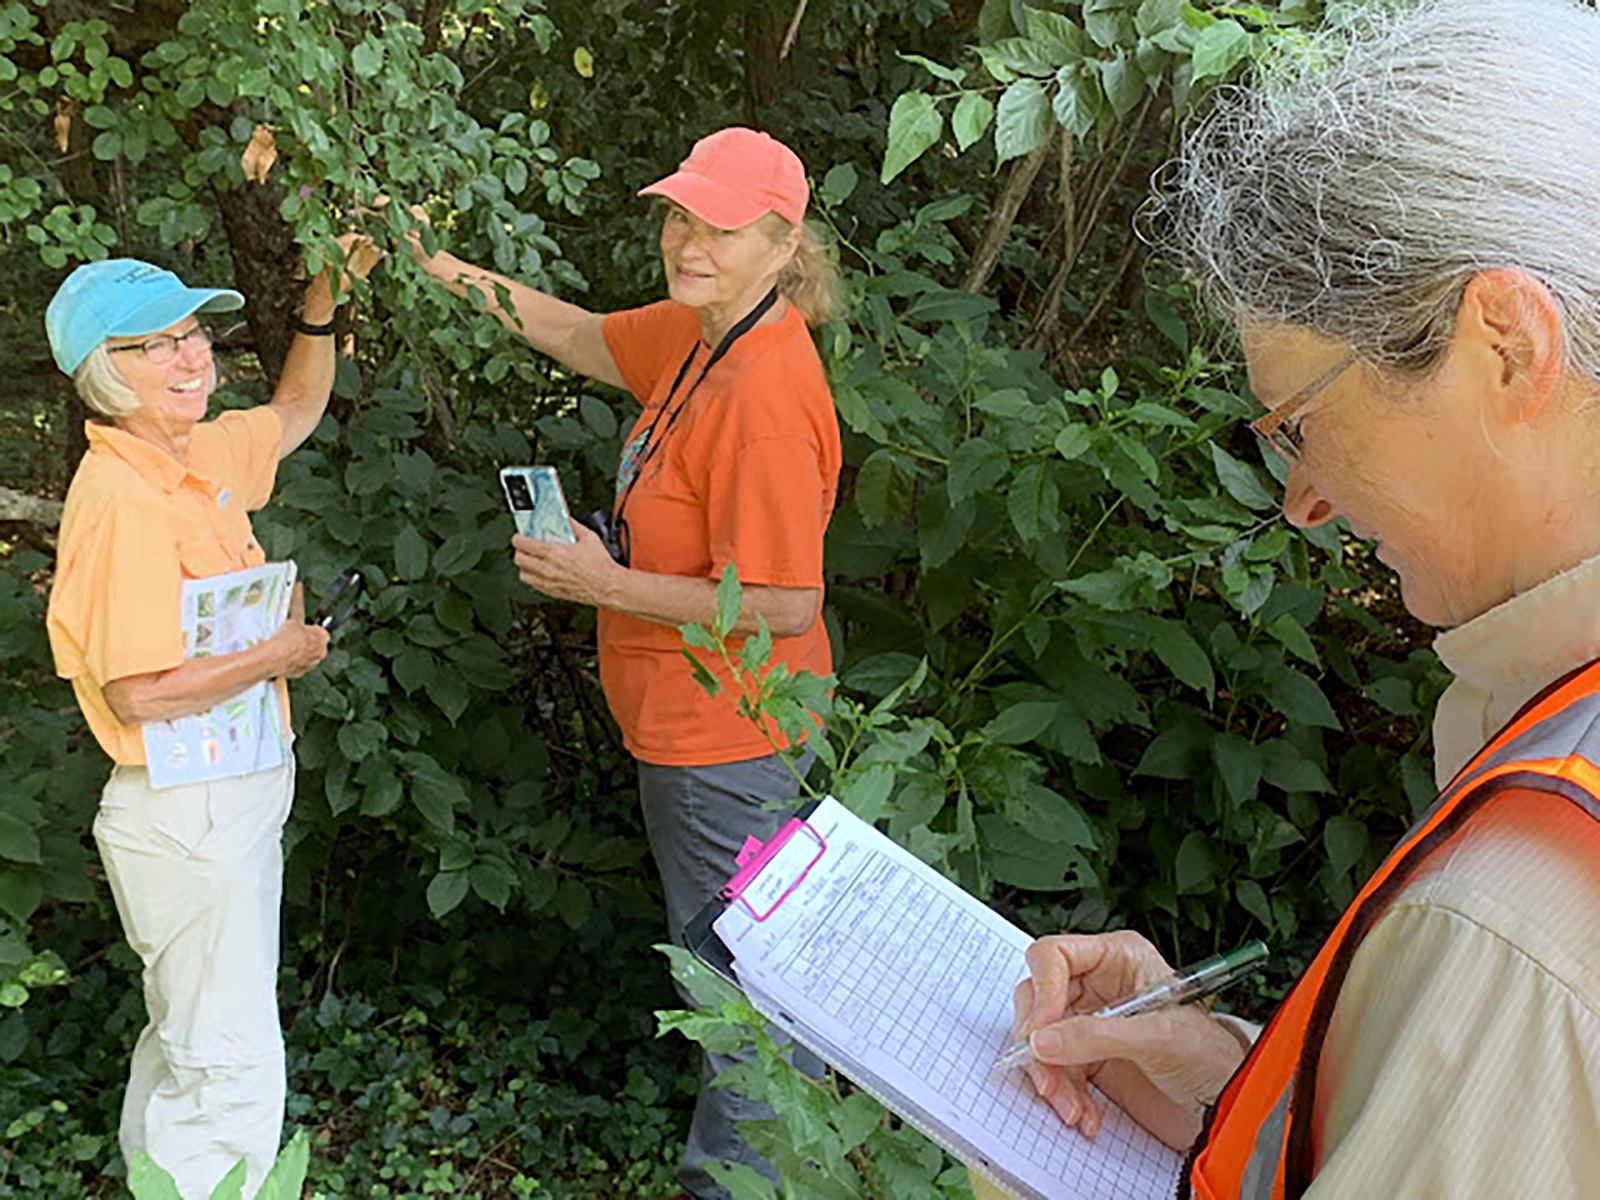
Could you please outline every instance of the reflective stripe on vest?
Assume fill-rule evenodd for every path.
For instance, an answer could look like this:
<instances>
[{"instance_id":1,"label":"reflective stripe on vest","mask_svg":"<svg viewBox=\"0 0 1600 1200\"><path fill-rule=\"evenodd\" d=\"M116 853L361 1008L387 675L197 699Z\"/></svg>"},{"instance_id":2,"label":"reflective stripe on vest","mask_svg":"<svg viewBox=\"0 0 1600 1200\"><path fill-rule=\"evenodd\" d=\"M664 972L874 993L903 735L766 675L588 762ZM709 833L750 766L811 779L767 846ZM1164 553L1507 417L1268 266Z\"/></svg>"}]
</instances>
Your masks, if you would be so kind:
<instances>
[{"instance_id":1,"label":"reflective stripe on vest","mask_svg":"<svg viewBox=\"0 0 1600 1200\"><path fill-rule=\"evenodd\" d=\"M1314 1168L1311 1142L1318 1058L1338 993L1358 945L1420 865L1457 835L1488 800L1509 789L1535 790L1567 799L1600 822L1600 663L1594 663L1557 682L1534 699L1464 768L1360 890L1313 961L1286 998L1219 1099L1182 1191L1202 1200L1297 1200L1309 1185Z\"/></svg>"}]
</instances>

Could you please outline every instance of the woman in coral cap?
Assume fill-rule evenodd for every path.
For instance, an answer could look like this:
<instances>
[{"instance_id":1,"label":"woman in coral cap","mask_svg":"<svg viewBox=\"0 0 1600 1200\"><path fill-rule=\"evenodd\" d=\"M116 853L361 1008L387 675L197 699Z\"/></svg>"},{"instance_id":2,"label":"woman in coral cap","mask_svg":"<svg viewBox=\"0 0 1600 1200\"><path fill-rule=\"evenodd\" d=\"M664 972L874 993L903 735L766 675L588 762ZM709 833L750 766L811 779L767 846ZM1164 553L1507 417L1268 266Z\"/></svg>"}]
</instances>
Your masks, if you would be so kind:
<instances>
[{"instance_id":1,"label":"woman in coral cap","mask_svg":"<svg viewBox=\"0 0 1600 1200\"><path fill-rule=\"evenodd\" d=\"M832 314L838 276L805 216L809 193L804 168L792 150L765 133L730 127L700 140L676 172L641 191L664 200L660 245L669 298L638 309L600 315L414 243L423 269L457 295L481 294L487 309L536 348L587 377L625 388L644 405L621 454L614 499L598 532L578 525L575 545L516 537L514 558L523 581L547 595L597 607L601 683L638 769L643 816L665 892L673 937L734 872L736 855L746 836L768 837L797 793L797 778L773 747L785 746L776 728L763 731L735 710L735 686L710 697L695 681L682 652L681 625L715 617L717 578L731 562L744 588L736 635L753 634L763 619L773 636L772 662L824 675L831 670L831 651L822 619L822 540L834 503L841 458L833 401L809 329ZM708 1160L736 1160L774 1174L735 1132L733 1122L769 1114L728 1089L705 1087L696 1109L681 1179L691 1196L720 1199L728 1194L704 1168ZM707 1079L726 1063L708 1055Z\"/></svg>"}]
</instances>

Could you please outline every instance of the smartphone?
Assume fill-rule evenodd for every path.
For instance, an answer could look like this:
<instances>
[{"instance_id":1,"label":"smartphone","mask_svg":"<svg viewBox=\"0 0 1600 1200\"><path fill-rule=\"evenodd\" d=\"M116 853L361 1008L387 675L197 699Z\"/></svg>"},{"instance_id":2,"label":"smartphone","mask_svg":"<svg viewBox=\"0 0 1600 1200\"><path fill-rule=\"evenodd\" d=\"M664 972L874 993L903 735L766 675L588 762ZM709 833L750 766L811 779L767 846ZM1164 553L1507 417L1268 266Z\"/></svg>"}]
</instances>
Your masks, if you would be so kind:
<instances>
[{"instance_id":1,"label":"smartphone","mask_svg":"<svg viewBox=\"0 0 1600 1200\"><path fill-rule=\"evenodd\" d=\"M557 473L554 468L547 466L504 467L500 473L500 479L519 534L536 539L568 544L576 541L569 512Z\"/></svg>"}]
</instances>

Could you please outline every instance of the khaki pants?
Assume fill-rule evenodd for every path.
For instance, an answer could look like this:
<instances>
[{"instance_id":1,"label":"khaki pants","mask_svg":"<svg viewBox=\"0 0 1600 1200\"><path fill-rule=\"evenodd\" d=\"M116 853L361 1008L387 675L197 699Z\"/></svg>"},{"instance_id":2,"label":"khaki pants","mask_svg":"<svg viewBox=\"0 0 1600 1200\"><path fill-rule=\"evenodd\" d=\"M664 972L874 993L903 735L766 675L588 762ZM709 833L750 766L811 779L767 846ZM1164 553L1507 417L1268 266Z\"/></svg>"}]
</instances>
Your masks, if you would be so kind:
<instances>
[{"instance_id":1,"label":"khaki pants","mask_svg":"<svg viewBox=\"0 0 1600 1200\"><path fill-rule=\"evenodd\" d=\"M242 1156L249 1167L248 1197L259 1186L278 1153L285 1093L284 1049L276 1001L282 861L281 833L293 801L293 760L283 766L241 778L152 790L143 767L117 766L107 784L93 829L125 933L144 965L143 986L149 1021L134 1050L119 1136L125 1158L142 1149L173 1176L185 1200L203 1200Z\"/></svg>"}]
</instances>

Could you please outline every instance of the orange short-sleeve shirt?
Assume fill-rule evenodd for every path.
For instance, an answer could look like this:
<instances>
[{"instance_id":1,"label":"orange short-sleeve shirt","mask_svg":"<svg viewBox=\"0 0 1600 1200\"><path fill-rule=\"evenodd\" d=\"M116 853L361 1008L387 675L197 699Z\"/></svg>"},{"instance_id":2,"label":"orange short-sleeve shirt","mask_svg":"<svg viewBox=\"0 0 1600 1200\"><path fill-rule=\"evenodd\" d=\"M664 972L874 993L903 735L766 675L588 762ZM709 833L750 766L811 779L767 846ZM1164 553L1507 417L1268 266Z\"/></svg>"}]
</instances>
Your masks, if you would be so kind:
<instances>
[{"instance_id":1,"label":"orange short-sleeve shirt","mask_svg":"<svg viewBox=\"0 0 1600 1200\"><path fill-rule=\"evenodd\" d=\"M60 528L56 569L47 612L47 627L58 675L70 680L91 731L114 761L131 766L146 762L141 729L118 722L105 701L102 687L112 680L171 669L183 662L179 607L182 582L263 564L266 556L254 537L248 514L264 505L273 487L283 431L277 413L265 406L228 413L194 428L187 468L157 447L111 424L87 424L88 448L69 487ZM279 680L280 697L287 706L286 686Z\"/></svg>"},{"instance_id":2,"label":"orange short-sleeve shirt","mask_svg":"<svg viewBox=\"0 0 1600 1200\"><path fill-rule=\"evenodd\" d=\"M840 437L833 402L811 334L792 305L775 321L744 333L700 383L667 432L665 419L656 425L656 448L646 458L622 511L628 526L632 567L648 572L714 579L732 561L743 584L822 588L823 537L833 509L841 460ZM600 676L608 701L634 757L658 765L711 765L770 754L768 742L735 708L736 693L727 680L717 698L709 697L691 676L677 628L602 609L599 615ZM676 399L680 399L710 357L694 311L671 300L606 316L604 339L628 387L645 407L629 436L631 445L661 413L681 364L695 352ZM821 619L801 635L774 639L772 662L820 674L831 671L831 651Z\"/></svg>"}]
</instances>

